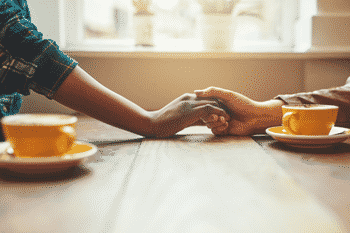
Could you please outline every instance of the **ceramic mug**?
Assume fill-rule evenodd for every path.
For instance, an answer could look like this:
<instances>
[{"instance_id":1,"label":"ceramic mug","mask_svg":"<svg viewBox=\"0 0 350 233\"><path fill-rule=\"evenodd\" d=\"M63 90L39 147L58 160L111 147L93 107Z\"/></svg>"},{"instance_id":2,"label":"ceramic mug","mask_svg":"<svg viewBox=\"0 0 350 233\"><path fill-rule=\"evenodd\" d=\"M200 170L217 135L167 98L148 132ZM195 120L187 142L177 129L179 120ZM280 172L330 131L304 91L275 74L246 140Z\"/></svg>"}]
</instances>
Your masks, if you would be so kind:
<instances>
[{"instance_id":1,"label":"ceramic mug","mask_svg":"<svg viewBox=\"0 0 350 233\"><path fill-rule=\"evenodd\" d=\"M300 105L282 105L282 111L283 115L282 122L284 129L289 133L295 135L328 135L335 123L337 118L338 106L331 105L309 104L304 104Z\"/></svg>"},{"instance_id":2,"label":"ceramic mug","mask_svg":"<svg viewBox=\"0 0 350 233\"><path fill-rule=\"evenodd\" d=\"M75 125L78 119L74 116L51 114L18 114L16 115L8 116L4 117L1 121L6 141L9 142L14 152L15 156L20 157L44 157L61 156L70 150L76 138Z\"/></svg>"}]
</instances>

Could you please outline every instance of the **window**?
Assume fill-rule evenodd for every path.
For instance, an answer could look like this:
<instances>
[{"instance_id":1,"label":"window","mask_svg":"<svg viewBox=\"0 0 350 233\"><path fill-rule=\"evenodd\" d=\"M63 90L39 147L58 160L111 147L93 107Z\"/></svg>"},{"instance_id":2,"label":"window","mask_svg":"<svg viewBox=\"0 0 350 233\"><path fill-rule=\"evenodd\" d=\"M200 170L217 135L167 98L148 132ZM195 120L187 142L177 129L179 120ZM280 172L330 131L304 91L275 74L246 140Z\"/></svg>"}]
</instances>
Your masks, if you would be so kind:
<instances>
[{"instance_id":1,"label":"window","mask_svg":"<svg viewBox=\"0 0 350 233\"><path fill-rule=\"evenodd\" d=\"M300 18L300 4L298 0L240 0L233 9L232 13L234 37L233 46L234 51L292 51L296 42L296 27ZM76 27L71 26L66 35L69 48L84 46L95 46L134 47L135 42L134 17L135 9L131 0L66 0L66 25L75 23ZM154 13L153 20L153 36L155 46L164 50L201 50L201 42L203 38L202 28L204 27L203 16L203 2L227 2L231 0L153 0L150 11Z\"/></svg>"}]
</instances>

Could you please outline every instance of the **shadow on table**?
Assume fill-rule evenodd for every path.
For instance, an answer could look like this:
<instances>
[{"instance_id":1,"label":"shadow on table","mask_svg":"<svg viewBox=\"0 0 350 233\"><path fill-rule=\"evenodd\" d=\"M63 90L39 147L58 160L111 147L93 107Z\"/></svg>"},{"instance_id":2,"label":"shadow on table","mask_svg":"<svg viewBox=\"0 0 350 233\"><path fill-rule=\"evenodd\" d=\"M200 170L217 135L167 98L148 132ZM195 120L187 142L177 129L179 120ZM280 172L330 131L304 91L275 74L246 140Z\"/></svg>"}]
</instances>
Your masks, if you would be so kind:
<instances>
[{"instance_id":1,"label":"shadow on table","mask_svg":"<svg viewBox=\"0 0 350 233\"><path fill-rule=\"evenodd\" d=\"M90 143L93 144L99 148L102 148L110 146L114 146L126 143L141 143L145 140L163 141L166 140L174 140L192 142L197 142L216 143L220 143L224 141L228 141L233 139L231 138L236 138L240 136L216 136L212 134L202 133L197 133L195 134L184 134L169 136L170 137L157 138L147 137L137 138L118 140L82 140Z\"/></svg>"},{"instance_id":2,"label":"shadow on table","mask_svg":"<svg viewBox=\"0 0 350 233\"><path fill-rule=\"evenodd\" d=\"M133 143L133 142L137 143L141 143L144 138L135 138L137 139L133 139L117 140L85 140L81 140L92 144L98 147L98 148L102 148L104 147L117 145L125 143Z\"/></svg>"},{"instance_id":3,"label":"shadow on table","mask_svg":"<svg viewBox=\"0 0 350 233\"><path fill-rule=\"evenodd\" d=\"M79 165L81 166L72 167L62 171L58 171L41 173L28 173L18 172L6 169L0 169L0 182L15 183L41 183L60 182L64 181L67 182L82 178L91 175L92 171L83 165Z\"/></svg>"},{"instance_id":4,"label":"shadow on table","mask_svg":"<svg viewBox=\"0 0 350 233\"><path fill-rule=\"evenodd\" d=\"M333 145L333 146L325 148L298 148L292 147L280 142L274 141L269 143L268 142L268 146L274 149L283 150L291 152L302 153L307 153L323 155L329 155L331 154L336 156L337 155L341 155L348 154L350 157L350 144L344 143L338 143Z\"/></svg>"},{"instance_id":5,"label":"shadow on table","mask_svg":"<svg viewBox=\"0 0 350 233\"><path fill-rule=\"evenodd\" d=\"M266 143L264 149L268 152L285 154L286 152L290 156L312 163L316 162L326 164L332 164L341 167L346 168L350 168L350 144L344 143L340 143L336 144L331 147L327 148L313 148L315 149L307 148L296 148L290 147L280 142L274 141Z\"/></svg>"},{"instance_id":6,"label":"shadow on table","mask_svg":"<svg viewBox=\"0 0 350 233\"><path fill-rule=\"evenodd\" d=\"M216 136L212 134L208 134L205 133L201 134L193 134L179 135L175 135L167 138L155 139L153 140L173 140L189 142L196 143L200 142L201 143L207 143L212 144L226 142L230 141L230 140L239 138L239 136Z\"/></svg>"}]
</instances>

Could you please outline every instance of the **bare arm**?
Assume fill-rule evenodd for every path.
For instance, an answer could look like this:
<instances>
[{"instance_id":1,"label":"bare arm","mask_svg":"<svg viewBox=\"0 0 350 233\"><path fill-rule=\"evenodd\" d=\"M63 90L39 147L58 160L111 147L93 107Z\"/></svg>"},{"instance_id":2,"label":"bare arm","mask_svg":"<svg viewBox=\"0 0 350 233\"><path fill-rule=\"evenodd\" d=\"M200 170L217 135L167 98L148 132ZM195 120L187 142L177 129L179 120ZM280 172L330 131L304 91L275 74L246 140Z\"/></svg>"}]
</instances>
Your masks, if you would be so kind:
<instances>
[{"instance_id":1,"label":"bare arm","mask_svg":"<svg viewBox=\"0 0 350 233\"><path fill-rule=\"evenodd\" d=\"M229 118L225 111L215 106L215 101L201 100L197 100L195 95L184 95L176 99L163 108L157 111L147 111L134 103L109 89L98 82L82 69L78 65L63 83L55 94L54 99L64 105L108 124L145 136L152 136L163 137L170 136L187 127L195 124L202 118L208 117L210 114L214 114L222 115Z\"/></svg>"}]
</instances>

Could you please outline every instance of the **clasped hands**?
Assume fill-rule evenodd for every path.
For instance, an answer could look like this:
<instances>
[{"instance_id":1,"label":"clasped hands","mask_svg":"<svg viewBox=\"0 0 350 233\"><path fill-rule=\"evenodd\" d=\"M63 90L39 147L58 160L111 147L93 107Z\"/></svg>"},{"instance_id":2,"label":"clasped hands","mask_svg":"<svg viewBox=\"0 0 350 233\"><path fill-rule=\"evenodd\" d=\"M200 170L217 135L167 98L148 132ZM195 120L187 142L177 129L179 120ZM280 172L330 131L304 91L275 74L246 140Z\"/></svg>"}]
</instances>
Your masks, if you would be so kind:
<instances>
[{"instance_id":1,"label":"clasped hands","mask_svg":"<svg viewBox=\"0 0 350 233\"><path fill-rule=\"evenodd\" d=\"M222 108L226 110L229 118L213 114L206 118L201 118L208 128L210 128L215 135L250 135L254 134L265 133L266 128L278 125L281 125L282 114L281 107L284 103L283 101L276 99L261 102L255 101L239 93L224 89L215 87L210 87L203 90L196 90L195 93L198 99L199 98L209 99L217 101Z\"/></svg>"},{"instance_id":2,"label":"clasped hands","mask_svg":"<svg viewBox=\"0 0 350 233\"><path fill-rule=\"evenodd\" d=\"M179 97L161 109L152 113L153 125L156 127L151 131L156 132L153 136L160 137L165 137L173 135L179 131L189 126L200 125L205 125L210 128L215 135L250 135L260 133L264 133L266 128L273 126L280 125L282 116L281 107L284 103L280 100L272 100L261 102L255 101L239 93L215 87L210 87L206 89L195 91L195 94L185 94Z\"/></svg>"}]
</instances>

